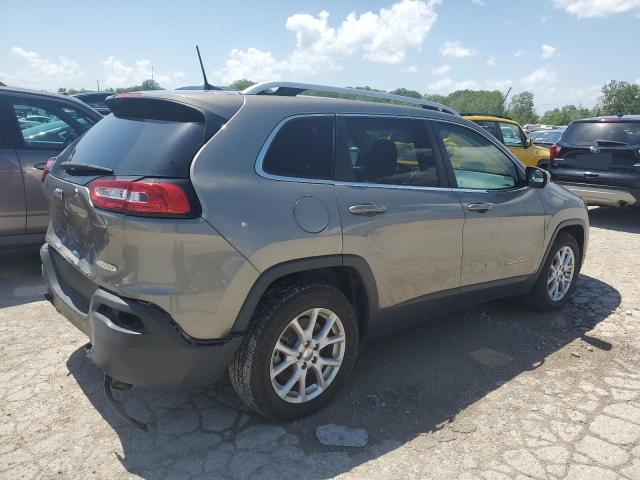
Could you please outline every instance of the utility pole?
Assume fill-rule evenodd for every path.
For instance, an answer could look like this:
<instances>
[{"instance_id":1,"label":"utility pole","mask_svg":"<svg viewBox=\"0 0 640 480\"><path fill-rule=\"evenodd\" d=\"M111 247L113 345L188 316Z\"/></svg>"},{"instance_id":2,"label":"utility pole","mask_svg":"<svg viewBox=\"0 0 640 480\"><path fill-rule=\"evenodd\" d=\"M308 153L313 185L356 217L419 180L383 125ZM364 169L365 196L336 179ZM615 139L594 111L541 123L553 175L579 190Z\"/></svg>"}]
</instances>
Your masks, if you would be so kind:
<instances>
[{"instance_id":1,"label":"utility pole","mask_svg":"<svg viewBox=\"0 0 640 480\"><path fill-rule=\"evenodd\" d=\"M100 92L99 80L96 80L97 84L97 91Z\"/></svg>"},{"instance_id":2,"label":"utility pole","mask_svg":"<svg viewBox=\"0 0 640 480\"><path fill-rule=\"evenodd\" d=\"M152 64L151 67L151 79L153 83L154 77L154 69Z\"/></svg>"}]
</instances>

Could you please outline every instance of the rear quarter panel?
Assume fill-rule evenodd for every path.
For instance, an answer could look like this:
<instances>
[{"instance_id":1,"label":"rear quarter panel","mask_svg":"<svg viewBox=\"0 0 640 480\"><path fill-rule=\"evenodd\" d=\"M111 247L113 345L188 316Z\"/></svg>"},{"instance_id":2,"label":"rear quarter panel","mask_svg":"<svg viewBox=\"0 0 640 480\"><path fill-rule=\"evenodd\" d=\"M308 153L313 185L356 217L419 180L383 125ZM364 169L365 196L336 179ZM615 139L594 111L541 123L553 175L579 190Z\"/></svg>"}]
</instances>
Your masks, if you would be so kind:
<instances>
[{"instance_id":1,"label":"rear quarter panel","mask_svg":"<svg viewBox=\"0 0 640 480\"><path fill-rule=\"evenodd\" d=\"M267 138L278 123L289 115L291 108L281 99L266 108L254 108L245 104L226 126L218 132L196 157L191 168L192 182L202 204L202 216L261 272L274 265L295 259L342 253L342 239L339 214L333 184L279 180L261 177L255 170L256 161ZM316 233L309 233L299 226L294 215L294 206L302 197L314 197L326 208L326 227ZM260 104L269 100L251 97L248 101ZM315 110L303 111L295 114L331 113Z\"/></svg>"}]
</instances>

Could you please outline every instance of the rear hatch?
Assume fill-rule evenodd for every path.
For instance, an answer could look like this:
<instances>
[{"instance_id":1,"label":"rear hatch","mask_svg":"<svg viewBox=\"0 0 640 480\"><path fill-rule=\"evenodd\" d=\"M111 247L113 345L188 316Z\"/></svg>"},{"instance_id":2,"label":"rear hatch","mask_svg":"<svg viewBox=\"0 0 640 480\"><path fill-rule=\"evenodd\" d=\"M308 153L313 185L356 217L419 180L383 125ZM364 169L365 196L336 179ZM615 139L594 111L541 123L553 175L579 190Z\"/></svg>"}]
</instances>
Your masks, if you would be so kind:
<instances>
[{"instance_id":1,"label":"rear hatch","mask_svg":"<svg viewBox=\"0 0 640 480\"><path fill-rule=\"evenodd\" d=\"M582 184L602 185L633 188L640 188L640 121L626 121L619 119L600 120L575 122L570 125L552 152L553 159L551 167L553 180Z\"/></svg>"},{"instance_id":2,"label":"rear hatch","mask_svg":"<svg viewBox=\"0 0 640 480\"><path fill-rule=\"evenodd\" d=\"M243 98L227 100L217 114L199 99L191 103L185 103L183 98L157 97L135 94L117 95L106 102L114 114L104 118L60 154L45 180L45 189L50 200L50 224L46 240L65 259L77 267L85 276L94 279L96 275L96 262L103 269L109 270L110 264L99 259L108 245L126 256L125 220L131 216L152 217L160 221L174 222L200 216L199 202L189 179L190 166L195 155L205 142L212 137L240 106Z\"/></svg>"}]
</instances>

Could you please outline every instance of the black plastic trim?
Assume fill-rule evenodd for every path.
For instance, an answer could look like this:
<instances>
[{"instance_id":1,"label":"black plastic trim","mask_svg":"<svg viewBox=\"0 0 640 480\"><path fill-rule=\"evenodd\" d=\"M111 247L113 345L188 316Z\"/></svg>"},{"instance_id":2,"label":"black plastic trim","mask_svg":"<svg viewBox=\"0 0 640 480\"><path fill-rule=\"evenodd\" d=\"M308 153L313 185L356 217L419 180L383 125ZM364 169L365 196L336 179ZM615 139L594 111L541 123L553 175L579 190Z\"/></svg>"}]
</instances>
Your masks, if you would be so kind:
<instances>
[{"instance_id":1,"label":"black plastic trim","mask_svg":"<svg viewBox=\"0 0 640 480\"><path fill-rule=\"evenodd\" d=\"M364 285L368 300L368 313L366 321L366 325L377 323L381 315L379 306L376 282L370 267L364 259L355 255L344 255L336 254L289 261L274 266L263 272L253 285L242 306L231 329L232 333L241 333L246 329L257 306L264 293L273 282L288 275L326 268L337 267L351 267L357 271Z\"/></svg>"}]
</instances>

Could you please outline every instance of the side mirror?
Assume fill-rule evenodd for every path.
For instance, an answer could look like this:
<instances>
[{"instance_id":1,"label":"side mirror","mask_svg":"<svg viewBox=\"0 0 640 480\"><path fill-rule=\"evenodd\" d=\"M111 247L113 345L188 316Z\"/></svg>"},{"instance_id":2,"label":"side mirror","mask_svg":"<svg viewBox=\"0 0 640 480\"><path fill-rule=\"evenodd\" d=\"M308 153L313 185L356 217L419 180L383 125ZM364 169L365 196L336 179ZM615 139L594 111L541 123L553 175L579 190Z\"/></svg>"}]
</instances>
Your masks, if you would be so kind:
<instances>
[{"instance_id":1,"label":"side mirror","mask_svg":"<svg viewBox=\"0 0 640 480\"><path fill-rule=\"evenodd\" d=\"M530 147L532 145L532 141L531 139L527 137L524 142L524 147L525 149Z\"/></svg>"},{"instance_id":2,"label":"side mirror","mask_svg":"<svg viewBox=\"0 0 640 480\"><path fill-rule=\"evenodd\" d=\"M542 169L535 167L527 166L525 172L527 185L532 188L543 188L549 183L550 179L550 174L546 171Z\"/></svg>"}]
</instances>

